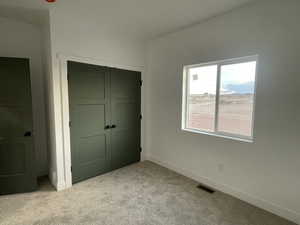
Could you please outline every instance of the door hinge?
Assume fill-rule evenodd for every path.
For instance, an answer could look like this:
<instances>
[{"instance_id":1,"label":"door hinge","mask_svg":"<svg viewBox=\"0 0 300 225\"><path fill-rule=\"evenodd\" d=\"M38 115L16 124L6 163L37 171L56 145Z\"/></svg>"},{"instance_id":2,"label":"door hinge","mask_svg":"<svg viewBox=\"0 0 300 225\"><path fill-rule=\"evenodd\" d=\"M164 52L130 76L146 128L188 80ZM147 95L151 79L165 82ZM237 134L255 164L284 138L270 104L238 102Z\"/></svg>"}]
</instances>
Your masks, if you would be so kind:
<instances>
[{"instance_id":1,"label":"door hinge","mask_svg":"<svg viewBox=\"0 0 300 225\"><path fill-rule=\"evenodd\" d=\"M71 173L73 170L72 169L72 165L71 168Z\"/></svg>"},{"instance_id":2,"label":"door hinge","mask_svg":"<svg viewBox=\"0 0 300 225\"><path fill-rule=\"evenodd\" d=\"M140 119L142 120L142 115L140 115Z\"/></svg>"},{"instance_id":3,"label":"door hinge","mask_svg":"<svg viewBox=\"0 0 300 225\"><path fill-rule=\"evenodd\" d=\"M142 147L140 147L140 152L142 152Z\"/></svg>"},{"instance_id":4,"label":"door hinge","mask_svg":"<svg viewBox=\"0 0 300 225\"><path fill-rule=\"evenodd\" d=\"M73 126L72 125L72 122L70 120L69 122L69 127Z\"/></svg>"},{"instance_id":5,"label":"door hinge","mask_svg":"<svg viewBox=\"0 0 300 225\"><path fill-rule=\"evenodd\" d=\"M143 80L140 80L140 86L144 85L143 84Z\"/></svg>"}]
</instances>

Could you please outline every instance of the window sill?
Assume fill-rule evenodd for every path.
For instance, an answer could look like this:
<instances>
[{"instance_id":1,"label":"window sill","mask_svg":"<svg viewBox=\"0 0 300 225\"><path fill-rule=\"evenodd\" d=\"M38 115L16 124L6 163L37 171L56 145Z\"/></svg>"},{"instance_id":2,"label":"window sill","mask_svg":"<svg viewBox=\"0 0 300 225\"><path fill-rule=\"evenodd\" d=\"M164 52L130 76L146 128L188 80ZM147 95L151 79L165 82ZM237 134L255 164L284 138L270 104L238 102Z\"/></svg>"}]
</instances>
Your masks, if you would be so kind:
<instances>
[{"instance_id":1,"label":"window sill","mask_svg":"<svg viewBox=\"0 0 300 225\"><path fill-rule=\"evenodd\" d=\"M231 136L224 134L219 133L211 132L202 131L194 129L182 128L182 131L193 133L201 134L206 135L217 137L233 140L241 142L252 143L254 143L253 139L249 139L241 137L233 136Z\"/></svg>"}]
</instances>

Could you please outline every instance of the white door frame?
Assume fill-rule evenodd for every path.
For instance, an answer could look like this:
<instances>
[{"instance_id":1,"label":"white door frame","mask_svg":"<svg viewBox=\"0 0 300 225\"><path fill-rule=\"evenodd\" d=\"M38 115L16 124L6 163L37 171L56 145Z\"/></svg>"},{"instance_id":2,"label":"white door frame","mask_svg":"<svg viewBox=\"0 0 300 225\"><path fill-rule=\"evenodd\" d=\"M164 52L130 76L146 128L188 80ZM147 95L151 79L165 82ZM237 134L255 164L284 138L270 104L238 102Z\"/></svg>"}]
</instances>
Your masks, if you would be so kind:
<instances>
[{"instance_id":1,"label":"white door frame","mask_svg":"<svg viewBox=\"0 0 300 225\"><path fill-rule=\"evenodd\" d=\"M61 88L61 112L62 122L62 139L63 161L63 165L62 165L64 173L64 181L59 181L57 182L65 185L59 187L58 190L66 189L72 187L71 159L71 152L70 133L69 120L70 122L69 113L69 101L68 84L68 80L67 62L72 61L96 65L109 67L136 71L141 72L141 76L143 81L145 81L145 74L144 67L140 66L134 66L117 64L103 60L91 58L61 54L57 54L57 58L59 63L59 68ZM145 96L145 88L141 88L141 111L144 118L145 118L144 102ZM141 146L144 150L144 146L145 128L144 119L143 119L141 123ZM141 156L143 161L145 153L142 152Z\"/></svg>"}]
</instances>

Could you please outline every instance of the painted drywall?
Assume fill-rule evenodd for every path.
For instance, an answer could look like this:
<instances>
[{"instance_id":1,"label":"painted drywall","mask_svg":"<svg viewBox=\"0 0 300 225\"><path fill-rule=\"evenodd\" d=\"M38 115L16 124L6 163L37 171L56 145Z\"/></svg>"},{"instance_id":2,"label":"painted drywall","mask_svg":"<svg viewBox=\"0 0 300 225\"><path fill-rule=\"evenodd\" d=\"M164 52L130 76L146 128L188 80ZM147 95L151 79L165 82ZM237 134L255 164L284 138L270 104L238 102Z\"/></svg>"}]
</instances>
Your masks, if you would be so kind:
<instances>
[{"instance_id":1,"label":"painted drywall","mask_svg":"<svg viewBox=\"0 0 300 225\"><path fill-rule=\"evenodd\" d=\"M50 125L51 148L50 178L53 185L59 190L63 189L69 186L67 180L70 172L66 175L65 166L70 164L70 156L64 155L65 144L64 146L65 136L63 124L64 120L67 116L63 114L63 104L64 99L69 97L62 94L63 83L61 75L61 71L66 70L66 65L61 63L62 58L71 57L82 58L88 61L104 62L105 65L120 65L136 67L143 67L145 63L145 43L141 41L123 34L121 30L117 32L105 29L107 25L107 21L97 22L94 17L97 13L90 15L88 10L79 8L68 8L62 7L53 7L50 11L50 31L51 53L51 76L49 80L51 93L49 98L51 102L52 107L49 111Z\"/></svg>"},{"instance_id":2,"label":"painted drywall","mask_svg":"<svg viewBox=\"0 0 300 225\"><path fill-rule=\"evenodd\" d=\"M232 11L222 16L216 17L206 22L154 40L149 43L147 56L148 80L146 95L146 126L147 154L148 158L236 196L296 222L300 223L300 181L299 177L300 165L299 131L300 93L299 61L300 57L299 45L300 35L299 23L300 19L300 2L296 0L267 0L257 2ZM216 137L186 132L181 130L181 107L183 66L187 65L252 55L259 55L257 95L255 115L254 134L254 143L248 143Z\"/></svg>"},{"instance_id":3,"label":"painted drywall","mask_svg":"<svg viewBox=\"0 0 300 225\"><path fill-rule=\"evenodd\" d=\"M50 179L56 184L56 176L53 175L51 168L56 168L55 143L55 135L54 122L53 114L54 116L53 94L52 71L52 63L51 46L50 23L49 12L47 13L48 21L42 28L42 33L44 42L43 49L43 61L45 77L45 88L46 110L46 115L47 121L46 125L48 130L47 135L48 156L49 172L48 174Z\"/></svg>"},{"instance_id":4,"label":"painted drywall","mask_svg":"<svg viewBox=\"0 0 300 225\"><path fill-rule=\"evenodd\" d=\"M44 77L42 61L42 37L40 28L23 22L5 18L0 18L0 27L1 31L0 40L0 56L5 57L15 57L28 58L30 59L31 79L33 106L34 133L35 141L34 145L36 153L36 157L37 175L41 176L48 174L47 152L46 135L45 110L45 101L44 96L45 92L44 87Z\"/></svg>"}]
</instances>

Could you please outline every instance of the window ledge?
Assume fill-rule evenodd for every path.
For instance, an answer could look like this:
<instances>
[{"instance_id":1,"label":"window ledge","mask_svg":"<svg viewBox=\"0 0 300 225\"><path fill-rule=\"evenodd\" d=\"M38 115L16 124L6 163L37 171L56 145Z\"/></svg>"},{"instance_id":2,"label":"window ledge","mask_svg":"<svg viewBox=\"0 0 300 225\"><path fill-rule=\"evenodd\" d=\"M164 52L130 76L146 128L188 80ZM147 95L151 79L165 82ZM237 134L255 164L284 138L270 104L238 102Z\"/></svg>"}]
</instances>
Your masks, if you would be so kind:
<instances>
[{"instance_id":1,"label":"window ledge","mask_svg":"<svg viewBox=\"0 0 300 225\"><path fill-rule=\"evenodd\" d=\"M249 139L241 137L233 136L231 136L224 134L213 132L209 132L197 130L194 129L182 128L182 131L193 133L201 134L206 135L217 137L233 140L243 142L250 143L254 143L253 139Z\"/></svg>"}]
</instances>

